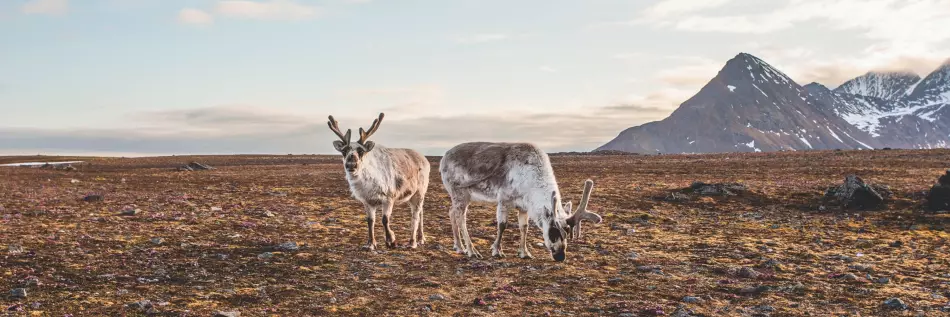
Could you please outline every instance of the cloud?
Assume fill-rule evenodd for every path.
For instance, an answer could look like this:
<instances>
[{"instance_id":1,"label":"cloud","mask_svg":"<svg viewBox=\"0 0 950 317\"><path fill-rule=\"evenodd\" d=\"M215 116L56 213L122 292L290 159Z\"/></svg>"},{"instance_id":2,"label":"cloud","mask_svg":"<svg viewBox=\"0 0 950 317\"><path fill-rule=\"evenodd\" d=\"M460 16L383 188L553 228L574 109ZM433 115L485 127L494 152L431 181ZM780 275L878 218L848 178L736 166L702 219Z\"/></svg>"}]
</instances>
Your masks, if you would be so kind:
<instances>
[{"instance_id":1,"label":"cloud","mask_svg":"<svg viewBox=\"0 0 950 317\"><path fill-rule=\"evenodd\" d=\"M214 11L215 14L227 17L236 18L260 20L301 20L314 18L320 15L322 11L319 7L308 5L300 4L290 0L248 1L250 0L222 0L217 2Z\"/></svg>"},{"instance_id":2,"label":"cloud","mask_svg":"<svg viewBox=\"0 0 950 317\"><path fill-rule=\"evenodd\" d=\"M545 65L540 67L539 66L539 70L543 72L551 73L555 73L559 71L558 70L550 66Z\"/></svg>"},{"instance_id":3,"label":"cloud","mask_svg":"<svg viewBox=\"0 0 950 317\"><path fill-rule=\"evenodd\" d=\"M213 23L214 19L210 14L204 11L199 9L189 8L181 9L178 15L178 22L185 24L191 24L204 25Z\"/></svg>"},{"instance_id":4,"label":"cloud","mask_svg":"<svg viewBox=\"0 0 950 317\"><path fill-rule=\"evenodd\" d=\"M678 14L684 14L723 6L733 1L734 0L707 0L703 1L687 0L663 0L651 6L644 10L643 15L648 18L656 19L670 16Z\"/></svg>"},{"instance_id":5,"label":"cloud","mask_svg":"<svg viewBox=\"0 0 950 317\"><path fill-rule=\"evenodd\" d=\"M65 14L69 8L69 0L30 0L21 6L21 12L25 14L37 14L58 15Z\"/></svg>"},{"instance_id":6,"label":"cloud","mask_svg":"<svg viewBox=\"0 0 950 317\"><path fill-rule=\"evenodd\" d=\"M145 112L129 116L139 126L134 129L84 129L80 130L0 129L0 149L20 149L22 153L140 153L170 154L301 153L334 153L331 142L336 138L326 126L326 118L310 118L293 113L278 114L264 108L224 106L198 109ZM673 109L624 104L614 106L555 113L521 113L513 112L494 115L408 116L402 113L387 116L374 140L389 147L407 147L417 149L427 154L438 155L456 144L469 141L530 141L550 151L591 150L601 145L632 125L665 117ZM356 117L341 115L336 117L343 129L355 129L368 127L374 116Z\"/></svg>"},{"instance_id":7,"label":"cloud","mask_svg":"<svg viewBox=\"0 0 950 317\"><path fill-rule=\"evenodd\" d=\"M501 33L481 33L483 34L478 34L462 36L456 36L453 41L460 44L481 44L490 42L501 41L511 38L511 36L507 34Z\"/></svg>"}]
</instances>

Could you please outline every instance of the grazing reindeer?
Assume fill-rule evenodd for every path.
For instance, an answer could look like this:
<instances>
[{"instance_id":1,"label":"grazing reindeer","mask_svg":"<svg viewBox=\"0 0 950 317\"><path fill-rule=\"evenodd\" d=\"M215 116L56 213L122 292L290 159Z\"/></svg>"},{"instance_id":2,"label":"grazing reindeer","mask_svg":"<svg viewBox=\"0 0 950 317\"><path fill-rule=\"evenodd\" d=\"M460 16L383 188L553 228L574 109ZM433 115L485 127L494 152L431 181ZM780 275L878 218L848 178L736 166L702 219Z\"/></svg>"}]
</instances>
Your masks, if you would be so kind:
<instances>
[{"instance_id":1,"label":"grazing reindeer","mask_svg":"<svg viewBox=\"0 0 950 317\"><path fill-rule=\"evenodd\" d=\"M527 235L529 217L542 231L545 245L555 261L564 261L569 231L574 236L580 234L580 221L586 220L598 223L602 221L601 216L586 210L593 183L590 179L586 181L583 196L577 210L570 214L573 205L569 202L562 205L557 183L547 154L534 145L525 143L498 143L475 142L460 144L446 152L440 163L440 170L444 186L451 198L452 204L450 212L455 250L471 257L482 257L473 247L466 225L467 208L471 200L497 203L497 235L492 248L492 256L504 257L501 245L502 235L507 226L508 209L515 207L519 209L518 222L521 234L519 258L533 258L527 247Z\"/></svg>"},{"instance_id":2,"label":"grazing reindeer","mask_svg":"<svg viewBox=\"0 0 950 317\"><path fill-rule=\"evenodd\" d=\"M334 148L342 154L347 179L352 195L364 205L369 233L366 249L375 250L376 244L374 229L376 211L381 208L383 212L382 219L387 247L396 247L396 239L390 227L391 213L395 204L408 202L411 209L411 229L410 248L416 248L417 244L425 244L423 225L423 205L429 181L430 165L427 159L419 152L409 149L386 148L367 139L377 131L385 115L380 113L378 119L374 120L368 131L359 128L360 137L357 142L351 142L351 130L341 134L337 121L329 115L328 127L341 139L333 142Z\"/></svg>"}]
</instances>

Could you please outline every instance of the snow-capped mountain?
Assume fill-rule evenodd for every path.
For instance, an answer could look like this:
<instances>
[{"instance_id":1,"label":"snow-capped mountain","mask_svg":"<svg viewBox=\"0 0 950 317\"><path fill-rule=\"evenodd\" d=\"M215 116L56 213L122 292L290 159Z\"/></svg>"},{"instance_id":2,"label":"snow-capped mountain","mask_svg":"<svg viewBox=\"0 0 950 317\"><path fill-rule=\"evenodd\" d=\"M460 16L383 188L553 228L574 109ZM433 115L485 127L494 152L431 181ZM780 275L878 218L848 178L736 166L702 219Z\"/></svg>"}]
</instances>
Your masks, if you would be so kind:
<instances>
[{"instance_id":1,"label":"snow-capped mountain","mask_svg":"<svg viewBox=\"0 0 950 317\"><path fill-rule=\"evenodd\" d=\"M905 72L871 72L853 79L846 82L834 90L837 92L878 98L891 101L898 100L911 93L916 85L921 79L919 75Z\"/></svg>"},{"instance_id":2,"label":"snow-capped mountain","mask_svg":"<svg viewBox=\"0 0 950 317\"><path fill-rule=\"evenodd\" d=\"M925 148L946 147L950 144L950 98L950 63L922 79L910 73L869 73L851 80L832 90L816 82L802 87L783 73L757 57L742 53L727 62L723 69L695 95L686 101L666 119L627 129L614 139L597 149L647 153L755 152L762 151L824 149Z\"/></svg>"}]
</instances>

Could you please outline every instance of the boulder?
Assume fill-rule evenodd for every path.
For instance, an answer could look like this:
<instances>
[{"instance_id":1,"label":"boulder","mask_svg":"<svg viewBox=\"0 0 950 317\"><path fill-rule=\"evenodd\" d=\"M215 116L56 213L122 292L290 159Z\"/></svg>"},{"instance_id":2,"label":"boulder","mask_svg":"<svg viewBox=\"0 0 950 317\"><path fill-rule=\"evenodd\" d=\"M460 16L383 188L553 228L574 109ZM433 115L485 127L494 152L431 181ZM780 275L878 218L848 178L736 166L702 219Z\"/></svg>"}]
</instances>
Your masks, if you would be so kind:
<instances>
[{"instance_id":1,"label":"boulder","mask_svg":"<svg viewBox=\"0 0 950 317\"><path fill-rule=\"evenodd\" d=\"M840 205L846 208L854 208L864 210L875 209L884 203L885 199L893 195L888 186L875 184L867 184L859 177L855 175L846 176L843 184L829 187L824 196L828 199L832 199L838 201Z\"/></svg>"}]
</instances>

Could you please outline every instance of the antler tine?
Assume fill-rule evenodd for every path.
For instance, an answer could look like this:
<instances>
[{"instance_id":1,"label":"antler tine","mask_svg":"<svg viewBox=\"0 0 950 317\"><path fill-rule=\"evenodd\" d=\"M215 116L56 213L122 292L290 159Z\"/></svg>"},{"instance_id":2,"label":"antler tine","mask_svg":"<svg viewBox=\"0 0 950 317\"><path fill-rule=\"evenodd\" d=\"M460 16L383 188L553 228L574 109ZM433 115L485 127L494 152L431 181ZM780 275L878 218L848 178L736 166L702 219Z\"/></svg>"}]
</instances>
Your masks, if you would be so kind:
<instances>
[{"instance_id":1,"label":"antler tine","mask_svg":"<svg viewBox=\"0 0 950 317\"><path fill-rule=\"evenodd\" d=\"M346 134L343 134L340 130L338 124L338 122L334 119L332 115L331 115L327 118L329 119L328 124L328 126L343 142L348 143L350 138L350 130L348 130Z\"/></svg>"},{"instance_id":2,"label":"antler tine","mask_svg":"<svg viewBox=\"0 0 950 317\"><path fill-rule=\"evenodd\" d=\"M592 192L593 185L594 185L592 180L589 179L585 181L585 185L582 197L580 202L578 205L578 212L582 211L586 211L586 209L588 205L589 199Z\"/></svg>"},{"instance_id":3,"label":"antler tine","mask_svg":"<svg viewBox=\"0 0 950 317\"><path fill-rule=\"evenodd\" d=\"M370 127L368 131L364 131L363 128L359 128L360 138L359 143L362 144L366 142L370 136L374 134L379 127L384 117L384 113L380 113L378 118L374 120Z\"/></svg>"}]
</instances>

